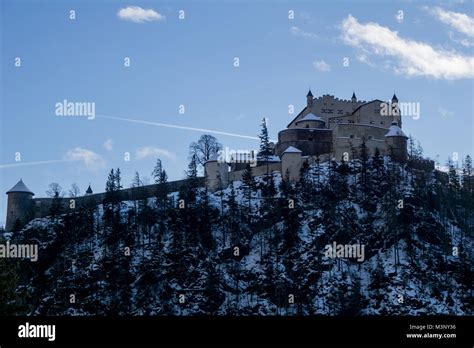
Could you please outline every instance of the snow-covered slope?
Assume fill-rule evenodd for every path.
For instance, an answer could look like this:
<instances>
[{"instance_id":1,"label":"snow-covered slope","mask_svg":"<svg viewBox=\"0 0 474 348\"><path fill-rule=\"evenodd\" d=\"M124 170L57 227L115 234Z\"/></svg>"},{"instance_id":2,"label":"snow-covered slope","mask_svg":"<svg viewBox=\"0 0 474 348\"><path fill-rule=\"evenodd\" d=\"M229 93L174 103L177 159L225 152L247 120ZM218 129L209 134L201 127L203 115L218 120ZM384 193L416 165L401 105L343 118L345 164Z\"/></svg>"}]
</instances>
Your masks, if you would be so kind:
<instances>
[{"instance_id":1,"label":"snow-covered slope","mask_svg":"<svg viewBox=\"0 0 474 348\"><path fill-rule=\"evenodd\" d=\"M303 170L303 181L291 186L277 173L256 179L252 189L248 183L236 182L224 191L211 194L203 189L189 188L188 192L168 193L168 200L150 199L145 202L127 202L101 205L92 209L32 221L21 231L7 237L18 242L25 241L41 245L39 262L21 261L17 294L28 304L20 310L29 314L69 314L73 315L116 314L151 315L316 315L409 315L442 314L470 315L470 284L473 242L469 227L472 222L472 192L453 191L432 172L423 172L392 164L386 159L380 162L313 165ZM333 243L364 246L363 262L349 257L329 258L324 249Z\"/></svg>"}]
</instances>

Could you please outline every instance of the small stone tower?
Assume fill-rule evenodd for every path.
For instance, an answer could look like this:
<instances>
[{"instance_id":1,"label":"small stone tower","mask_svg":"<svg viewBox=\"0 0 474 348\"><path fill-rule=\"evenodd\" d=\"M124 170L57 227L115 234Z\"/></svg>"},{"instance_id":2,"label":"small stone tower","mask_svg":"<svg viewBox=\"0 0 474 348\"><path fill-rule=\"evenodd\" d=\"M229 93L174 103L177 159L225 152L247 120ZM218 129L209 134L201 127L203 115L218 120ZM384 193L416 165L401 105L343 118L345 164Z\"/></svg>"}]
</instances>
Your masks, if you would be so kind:
<instances>
[{"instance_id":1,"label":"small stone tower","mask_svg":"<svg viewBox=\"0 0 474 348\"><path fill-rule=\"evenodd\" d=\"M224 162L218 161L217 155L213 155L209 160L205 162L204 166L205 174L206 185L209 191L214 192L220 189L224 189L228 186L229 182L229 168L228 164Z\"/></svg>"},{"instance_id":2,"label":"small stone tower","mask_svg":"<svg viewBox=\"0 0 474 348\"><path fill-rule=\"evenodd\" d=\"M8 196L7 204L6 231L12 231L17 223L17 220L21 227L25 225L33 216L33 208L34 210L33 197L34 193L28 189L21 178L18 183L15 185L8 191L6 193Z\"/></svg>"},{"instance_id":3,"label":"small stone tower","mask_svg":"<svg viewBox=\"0 0 474 348\"><path fill-rule=\"evenodd\" d=\"M288 179L293 182L296 182L300 180L300 171L302 164L302 151L290 145L281 155L281 160L282 170L281 174L284 178L288 174Z\"/></svg>"},{"instance_id":4,"label":"small stone tower","mask_svg":"<svg viewBox=\"0 0 474 348\"><path fill-rule=\"evenodd\" d=\"M402 130L398 125L396 121L393 121L389 129L388 133L385 134L386 141L388 149L388 154L395 160L399 162L406 162L407 158L407 141L408 137L404 134Z\"/></svg>"},{"instance_id":5,"label":"small stone tower","mask_svg":"<svg viewBox=\"0 0 474 348\"><path fill-rule=\"evenodd\" d=\"M308 109L311 109L313 104L313 95L311 91L311 89L309 89L309 90L306 97L307 97L307 105Z\"/></svg>"}]
</instances>

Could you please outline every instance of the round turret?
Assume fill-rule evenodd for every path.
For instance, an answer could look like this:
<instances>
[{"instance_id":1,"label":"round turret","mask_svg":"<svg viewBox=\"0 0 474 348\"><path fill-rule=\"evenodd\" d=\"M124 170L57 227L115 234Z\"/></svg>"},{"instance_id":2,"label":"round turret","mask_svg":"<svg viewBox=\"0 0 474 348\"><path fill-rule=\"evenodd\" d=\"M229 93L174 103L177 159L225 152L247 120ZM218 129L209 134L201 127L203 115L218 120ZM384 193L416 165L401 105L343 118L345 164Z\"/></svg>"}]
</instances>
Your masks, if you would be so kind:
<instances>
[{"instance_id":1,"label":"round turret","mask_svg":"<svg viewBox=\"0 0 474 348\"><path fill-rule=\"evenodd\" d=\"M22 227L32 218L33 214L33 200L32 198L34 194L31 190L28 189L20 178L19 182L6 192L8 196L7 204L6 231L13 231L13 229Z\"/></svg>"},{"instance_id":2,"label":"round turret","mask_svg":"<svg viewBox=\"0 0 474 348\"><path fill-rule=\"evenodd\" d=\"M407 158L407 141L408 137L404 133L396 121L393 121L388 131L385 135L386 142L388 147L388 153L391 157L397 161L401 162L405 162Z\"/></svg>"},{"instance_id":3,"label":"round turret","mask_svg":"<svg viewBox=\"0 0 474 348\"><path fill-rule=\"evenodd\" d=\"M228 174L229 167L227 163L218 160L217 154L210 157L211 158L204 163L204 168L206 184L207 188L212 192L222 189L226 188L228 184L229 180L229 172Z\"/></svg>"},{"instance_id":4,"label":"round turret","mask_svg":"<svg viewBox=\"0 0 474 348\"><path fill-rule=\"evenodd\" d=\"M320 117L310 112L305 116L299 120L295 122L295 125L300 128L317 128L322 129L320 128L325 128L325 121Z\"/></svg>"}]
</instances>

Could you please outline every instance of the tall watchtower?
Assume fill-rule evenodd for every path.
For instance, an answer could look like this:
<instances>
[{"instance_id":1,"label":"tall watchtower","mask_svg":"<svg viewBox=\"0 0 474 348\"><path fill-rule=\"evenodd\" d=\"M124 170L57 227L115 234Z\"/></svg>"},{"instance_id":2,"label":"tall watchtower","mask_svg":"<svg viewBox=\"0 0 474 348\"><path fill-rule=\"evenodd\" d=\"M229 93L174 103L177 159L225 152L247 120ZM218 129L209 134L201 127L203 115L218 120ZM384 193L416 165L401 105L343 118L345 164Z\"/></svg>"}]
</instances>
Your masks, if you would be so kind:
<instances>
[{"instance_id":1,"label":"tall watchtower","mask_svg":"<svg viewBox=\"0 0 474 348\"><path fill-rule=\"evenodd\" d=\"M17 220L21 227L23 226L32 218L34 206L33 203L33 199L34 193L30 190L27 187L23 182L21 178L17 184L13 186L10 190L5 193L8 195L7 206L6 226L5 227L6 231L12 231L17 223Z\"/></svg>"}]
</instances>

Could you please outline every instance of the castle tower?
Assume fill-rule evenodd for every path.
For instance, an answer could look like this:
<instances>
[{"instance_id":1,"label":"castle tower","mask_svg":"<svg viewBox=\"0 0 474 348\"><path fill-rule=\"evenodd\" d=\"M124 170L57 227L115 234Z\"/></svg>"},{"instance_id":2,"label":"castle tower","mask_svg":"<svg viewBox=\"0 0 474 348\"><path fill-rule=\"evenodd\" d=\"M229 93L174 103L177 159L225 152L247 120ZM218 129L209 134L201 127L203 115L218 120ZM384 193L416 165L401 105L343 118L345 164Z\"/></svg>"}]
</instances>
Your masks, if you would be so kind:
<instances>
[{"instance_id":1,"label":"castle tower","mask_svg":"<svg viewBox=\"0 0 474 348\"><path fill-rule=\"evenodd\" d=\"M358 102L357 101L357 98L355 94L355 92L354 90L351 98L351 102L354 103Z\"/></svg>"},{"instance_id":2,"label":"castle tower","mask_svg":"<svg viewBox=\"0 0 474 348\"><path fill-rule=\"evenodd\" d=\"M394 91L393 94L391 108L392 108L391 113L393 116L393 120L396 121L397 121L398 126L401 127L402 125L402 116L400 112L400 108L398 104L398 100L397 96Z\"/></svg>"},{"instance_id":3,"label":"castle tower","mask_svg":"<svg viewBox=\"0 0 474 348\"><path fill-rule=\"evenodd\" d=\"M395 160L399 162L406 162L407 158L407 141L408 137L404 133L398 125L396 121L393 121L389 129L388 133L385 134L385 137L388 149L388 154Z\"/></svg>"},{"instance_id":4,"label":"castle tower","mask_svg":"<svg viewBox=\"0 0 474 348\"><path fill-rule=\"evenodd\" d=\"M391 109L391 114L394 115L394 120L396 120L399 127L401 127L402 126L400 110L398 103L399 102L395 92L394 93L391 100L391 105L392 111Z\"/></svg>"},{"instance_id":5,"label":"castle tower","mask_svg":"<svg viewBox=\"0 0 474 348\"><path fill-rule=\"evenodd\" d=\"M210 192L214 192L220 189L223 189L227 187L229 182L229 169L228 164L224 162L218 161L217 154L213 156L209 160L205 162L204 166L206 186Z\"/></svg>"},{"instance_id":6,"label":"castle tower","mask_svg":"<svg viewBox=\"0 0 474 348\"><path fill-rule=\"evenodd\" d=\"M91 188L90 183L85 193L86 196L94 194L93 193L93 192Z\"/></svg>"},{"instance_id":7,"label":"castle tower","mask_svg":"<svg viewBox=\"0 0 474 348\"><path fill-rule=\"evenodd\" d=\"M398 99L395 93L394 94L391 100L392 102L392 104L397 103L398 103Z\"/></svg>"},{"instance_id":8,"label":"castle tower","mask_svg":"<svg viewBox=\"0 0 474 348\"><path fill-rule=\"evenodd\" d=\"M34 194L31 190L28 189L21 179L20 179L17 184L13 186L10 190L6 192L8 196L7 204L6 231L12 231L17 224L17 220L21 227L25 225L32 217L33 213L33 200L32 198Z\"/></svg>"},{"instance_id":9,"label":"castle tower","mask_svg":"<svg viewBox=\"0 0 474 348\"><path fill-rule=\"evenodd\" d=\"M313 95L311 91L311 89L309 89L308 93L306 97L307 97L307 106L310 110L312 108L313 102Z\"/></svg>"},{"instance_id":10,"label":"castle tower","mask_svg":"<svg viewBox=\"0 0 474 348\"><path fill-rule=\"evenodd\" d=\"M296 182L300 180L300 171L302 164L302 151L292 146L290 146L282 153L281 158L282 171L281 173L284 178L287 174L289 177L289 181Z\"/></svg>"},{"instance_id":11,"label":"castle tower","mask_svg":"<svg viewBox=\"0 0 474 348\"><path fill-rule=\"evenodd\" d=\"M357 107L357 98L355 94L355 92L354 90L351 98L352 106L352 110L355 110Z\"/></svg>"}]
</instances>

